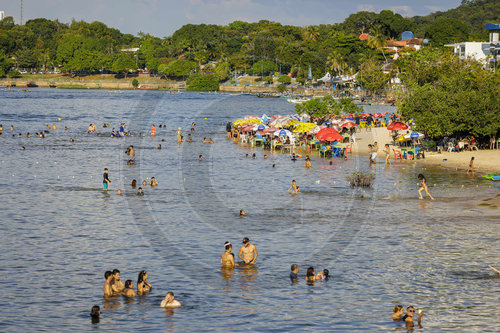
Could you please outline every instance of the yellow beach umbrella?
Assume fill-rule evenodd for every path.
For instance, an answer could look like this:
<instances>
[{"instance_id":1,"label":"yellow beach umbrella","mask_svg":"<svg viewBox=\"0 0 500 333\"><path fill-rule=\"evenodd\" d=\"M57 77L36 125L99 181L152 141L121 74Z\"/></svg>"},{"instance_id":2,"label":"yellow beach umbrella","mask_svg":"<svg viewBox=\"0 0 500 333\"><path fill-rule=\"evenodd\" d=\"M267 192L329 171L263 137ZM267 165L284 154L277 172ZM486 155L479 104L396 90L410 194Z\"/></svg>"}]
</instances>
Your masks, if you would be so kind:
<instances>
[{"instance_id":1,"label":"yellow beach umbrella","mask_svg":"<svg viewBox=\"0 0 500 333\"><path fill-rule=\"evenodd\" d=\"M244 118L234 121L233 124L235 126L239 126L243 124L250 123L261 123L263 122L259 119L253 118L246 119Z\"/></svg>"},{"instance_id":2,"label":"yellow beach umbrella","mask_svg":"<svg viewBox=\"0 0 500 333\"><path fill-rule=\"evenodd\" d=\"M301 123L300 121L296 120L291 120L287 122L285 126L290 127L288 126L293 126L299 123Z\"/></svg>"},{"instance_id":3,"label":"yellow beach umbrella","mask_svg":"<svg viewBox=\"0 0 500 333\"><path fill-rule=\"evenodd\" d=\"M298 133L305 133L310 131L314 128L318 126L317 125L313 123L301 123L297 125L296 125L294 130L293 131L293 132Z\"/></svg>"}]
</instances>

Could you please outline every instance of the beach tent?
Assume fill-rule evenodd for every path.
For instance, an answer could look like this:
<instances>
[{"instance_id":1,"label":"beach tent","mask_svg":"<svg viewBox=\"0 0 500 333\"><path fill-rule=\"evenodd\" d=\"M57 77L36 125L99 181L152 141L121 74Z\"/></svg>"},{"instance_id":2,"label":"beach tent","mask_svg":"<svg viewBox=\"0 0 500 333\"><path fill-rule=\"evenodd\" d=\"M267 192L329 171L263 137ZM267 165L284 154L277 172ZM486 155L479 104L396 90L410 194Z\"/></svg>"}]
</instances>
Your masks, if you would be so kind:
<instances>
[{"instance_id":1,"label":"beach tent","mask_svg":"<svg viewBox=\"0 0 500 333\"><path fill-rule=\"evenodd\" d=\"M328 71L322 78L318 79L318 81L326 82L330 82L332 79L332 77Z\"/></svg>"}]
</instances>

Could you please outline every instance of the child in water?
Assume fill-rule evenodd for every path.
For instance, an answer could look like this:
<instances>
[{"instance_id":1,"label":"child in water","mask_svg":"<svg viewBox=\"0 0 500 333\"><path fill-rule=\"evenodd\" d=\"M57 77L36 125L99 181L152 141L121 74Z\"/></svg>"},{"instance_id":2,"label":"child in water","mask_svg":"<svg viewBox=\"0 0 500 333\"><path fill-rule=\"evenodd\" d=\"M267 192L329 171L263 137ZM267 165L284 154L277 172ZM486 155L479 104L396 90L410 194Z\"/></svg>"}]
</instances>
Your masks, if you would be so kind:
<instances>
[{"instance_id":1,"label":"child in water","mask_svg":"<svg viewBox=\"0 0 500 333\"><path fill-rule=\"evenodd\" d=\"M293 189L292 193L298 193L300 190L297 185L295 180L292 180L292 183L289 189L287 190L289 191Z\"/></svg>"},{"instance_id":2,"label":"child in water","mask_svg":"<svg viewBox=\"0 0 500 333\"><path fill-rule=\"evenodd\" d=\"M422 175L424 174L420 174L419 173L418 178L421 182L422 186L418 191L421 200L422 199L423 199L421 192L425 190L425 193L429 196L431 200L435 200L434 199L430 193L429 194L428 189L427 187L425 177Z\"/></svg>"}]
</instances>

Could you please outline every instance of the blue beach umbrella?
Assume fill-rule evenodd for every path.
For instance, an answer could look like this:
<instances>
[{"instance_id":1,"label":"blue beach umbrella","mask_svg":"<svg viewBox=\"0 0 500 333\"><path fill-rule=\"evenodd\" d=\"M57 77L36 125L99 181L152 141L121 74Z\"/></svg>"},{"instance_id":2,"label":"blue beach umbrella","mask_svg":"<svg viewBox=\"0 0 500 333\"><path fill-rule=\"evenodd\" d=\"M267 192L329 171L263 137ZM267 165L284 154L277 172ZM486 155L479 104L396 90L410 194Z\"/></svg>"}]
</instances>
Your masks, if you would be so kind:
<instances>
[{"instance_id":1,"label":"blue beach umbrella","mask_svg":"<svg viewBox=\"0 0 500 333\"><path fill-rule=\"evenodd\" d=\"M261 124L262 125L259 125L257 129L259 130L257 131L261 131L265 129L266 127L265 126Z\"/></svg>"},{"instance_id":2,"label":"blue beach umbrella","mask_svg":"<svg viewBox=\"0 0 500 333\"><path fill-rule=\"evenodd\" d=\"M308 79L311 80L312 80L312 70L310 65L309 64L308 75Z\"/></svg>"}]
</instances>

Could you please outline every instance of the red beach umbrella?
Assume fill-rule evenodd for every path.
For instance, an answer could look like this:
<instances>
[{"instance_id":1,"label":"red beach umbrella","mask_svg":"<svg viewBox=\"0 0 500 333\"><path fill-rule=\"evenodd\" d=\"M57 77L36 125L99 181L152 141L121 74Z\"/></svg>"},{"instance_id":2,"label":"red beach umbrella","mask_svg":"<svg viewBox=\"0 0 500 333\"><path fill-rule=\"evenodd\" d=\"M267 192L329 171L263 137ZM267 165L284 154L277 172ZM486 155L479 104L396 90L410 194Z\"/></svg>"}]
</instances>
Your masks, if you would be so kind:
<instances>
[{"instance_id":1,"label":"red beach umbrella","mask_svg":"<svg viewBox=\"0 0 500 333\"><path fill-rule=\"evenodd\" d=\"M342 123L341 127L352 128L352 127L356 127L357 125L356 123L352 122L347 122L343 124Z\"/></svg>"},{"instance_id":2,"label":"red beach umbrella","mask_svg":"<svg viewBox=\"0 0 500 333\"><path fill-rule=\"evenodd\" d=\"M341 135L337 132L338 133L331 133L326 135L323 139L325 141L331 141L329 142L337 141L341 141L343 140L343 136Z\"/></svg>"},{"instance_id":3,"label":"red beach umbrella","mask_svg":"<svg viewBox=\"0 0 500 333\"><path fill-rule=\"evenodd\" d=\"M394 122L390 124L387 127L388 130L395 131L400 130L404 130L408 129L408 125L405 124L401 122Z\"/></svg>"},{"instance_id":4,"label":"red beach umbrella","mask_svg":"<svg viewBox=\"0 0 500 333\"><path fill-rule=\"evenodd\" d=\"M316 138L320 140L324 140L324 136L325 137L330 134L339 134L338 131L332 128L322 128L321 131L320 129L316 135Z\"/></svg>"}]
</instances>

